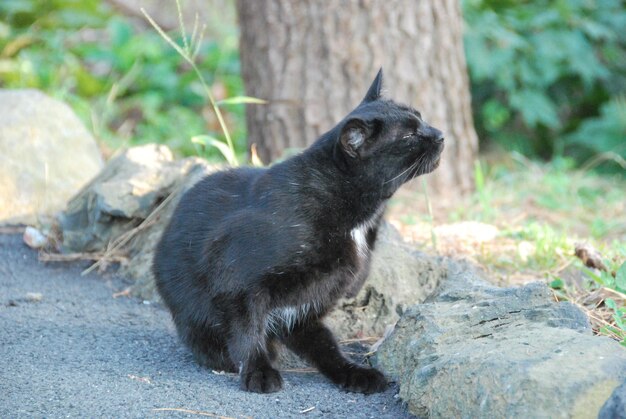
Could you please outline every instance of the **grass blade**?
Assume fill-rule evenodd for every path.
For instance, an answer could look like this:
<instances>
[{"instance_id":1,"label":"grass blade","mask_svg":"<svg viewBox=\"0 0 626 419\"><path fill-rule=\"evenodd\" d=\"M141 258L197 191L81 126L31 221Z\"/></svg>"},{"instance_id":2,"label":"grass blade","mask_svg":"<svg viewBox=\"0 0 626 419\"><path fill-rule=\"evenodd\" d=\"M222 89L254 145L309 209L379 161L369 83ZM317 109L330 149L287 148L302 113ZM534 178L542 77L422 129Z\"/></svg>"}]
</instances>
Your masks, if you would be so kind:
<instances>
[{"instance_id":1,"label":"grass blade","mask_svg":"<svg viewBox=\"0 0 626 419\"><path fill-rule=\"evenodd\" d=\"M267 104L267 101L262 99L246 96L235 96L218 101L215 103L219 106L223 105L246 104Z\"/></svg>"}]
</instances>

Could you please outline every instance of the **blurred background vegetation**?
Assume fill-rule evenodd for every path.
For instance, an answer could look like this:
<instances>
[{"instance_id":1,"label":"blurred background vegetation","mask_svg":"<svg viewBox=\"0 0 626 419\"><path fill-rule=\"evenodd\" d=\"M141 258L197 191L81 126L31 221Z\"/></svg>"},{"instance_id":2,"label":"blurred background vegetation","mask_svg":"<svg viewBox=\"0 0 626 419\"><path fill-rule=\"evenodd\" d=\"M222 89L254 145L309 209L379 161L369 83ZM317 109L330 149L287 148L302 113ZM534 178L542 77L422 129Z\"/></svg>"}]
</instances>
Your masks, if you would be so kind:
<instances>
[{"instance_id":1,"label":"blurred background vegetation","mask_svg":"<svg viewBox=\"0 0 626 419\"><path fill-rule=\"evenodd\" d=\"M201 152L190 140L192 136L210 133L219 138L219 125L208 105L201 83L181 57L142 19L123 15L102 0L3 0L0 5L0 88L36 88L69 103L101 142L106 154L121 146L155 142L167 144L179 155L195 155ZM243 86L240 75L238 53L238 31L233 17L228 25L218 18L208 28L198 54L198 65L217 100L242 94ZM243 105L232 105L226 112L227 124L241 153L245 152L245 122ZM219 159L221 155L215 150L209 150L205 157Z\"/></svg>"},{"instance_id":2,"label":"blurred background vegetation","mask_svg":"<svg viewBox=\"0 0 626 419\"><path fill-rule=\"evenodd\" d=\"M596 330L626 342L626 115L626 11L622 0L462 0L465 28L465 47L472 92L474 123L480 139L481 159L474 167L475 194L455 201L417 199L414 192L399 194L390 206L389 216L406 236L432 251L469 257L507 284L539 278L547 280L561 297L594 311ZM191 142L193 136L204 135L225 139L196 74L141 16L127 14L112 1L96 0L1 0L0 5L0 88L37 88L70 104L98 139L106 156L121 147L150 142L165 143L180 156L197 155L223 162L220 151ZM234 0L223 0L210 20L198 54L198 66L216 100L245 95L241 78ZM456 235L448 244L436 226L469 220L498 227L498 233L488 242ZM244 104L221 105L239 157L247 159ZM573 257L576 240L588 241L600 250L611 272L594 273ZM170 35L181 44L181 31L168 27Z\"/></svg>"},{"instance_id":3,"label":"blurred background vegetation","mask_svg":"<svg viewBox=\"0 0 626 419\"><path fill-rule=\"evenodd\" d=\"M534 0L530 1L484 0L463 0L463 7L466 24L465 44L472 89L475 124L483 145L488 147L494 143L508 150L515 150L527 156L547 159L569 155L580 165L601 154L609 163L599 167L617 170L616 162L626 157L626 32L626 8L621 0Z\"/></svg>"},{"instance_id":4,"label":"blurred background vegetation","mask_svg":"<svg viewBox=\"0 0 626 419\"><path fill-rule=\"evenodd\" d=\"M579 165L591 164L599 170L623 173L626 150L626 9L620 0L570 0L552 1L462 0L466 25L465 45L472 92L475 123L483 150L502 149L541 159L569 158L569 164ZM190 138L204 133L220 138L220 128L209 109L199 82L177 53L141 19L123 14L102 0L3 0L0 4L0 87L37 88L70 103L105 146L113 150L121 145L149 142L166 143L181 155L197 155L200 151ZM217 100L243 94L238 55L238 33L232 5L224 1L219 17L211 21L199 54L199 65ZM226 118L239 153L245 154L245 122L243 105L232 105L226 109ZM219 158L217 151L208 149L208 158Z\"/></svg>"}]
</instances>

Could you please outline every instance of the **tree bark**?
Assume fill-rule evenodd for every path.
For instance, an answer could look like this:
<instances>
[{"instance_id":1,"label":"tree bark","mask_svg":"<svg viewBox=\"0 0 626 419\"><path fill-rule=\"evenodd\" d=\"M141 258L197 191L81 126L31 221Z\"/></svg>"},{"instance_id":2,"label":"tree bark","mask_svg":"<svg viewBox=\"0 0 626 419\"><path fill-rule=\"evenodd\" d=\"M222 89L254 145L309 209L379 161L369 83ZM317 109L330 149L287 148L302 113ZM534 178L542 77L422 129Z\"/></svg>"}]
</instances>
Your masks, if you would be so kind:
<instances>
[{"instance_id":1,"label":"tree bark","mask_svg":"<svg viewBox=\"0 0 626 419\"><path fill-rule=\"evenodd\" d=\"M472 120L468 79L462 41L462 19L458 0L301 0L237 0L237 6L241 31L240 45L242 73L248 95L269 100L268 105L256 105L247 107L248 144L255 144L262 161L269 163L290 148L304 148L339 121L359 103L379 68L384 67L384 89L386 97L415 106L430 124L446 133L446 146L441 166L428 181L437 191L464 192L472 188L473 161L476 157L478 143Z\"/></svg>"}]
</instances>

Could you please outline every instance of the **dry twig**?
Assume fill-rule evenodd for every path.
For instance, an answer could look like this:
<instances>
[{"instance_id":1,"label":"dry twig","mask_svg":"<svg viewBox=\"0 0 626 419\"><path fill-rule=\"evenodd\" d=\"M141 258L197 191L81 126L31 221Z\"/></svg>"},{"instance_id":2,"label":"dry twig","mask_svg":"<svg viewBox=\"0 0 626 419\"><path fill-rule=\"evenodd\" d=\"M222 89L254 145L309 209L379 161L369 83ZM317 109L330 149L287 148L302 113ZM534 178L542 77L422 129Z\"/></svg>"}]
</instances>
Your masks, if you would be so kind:
<instances>
[{"instance_id":1,"label":"dry twig","mask_svg":"<svg viewBox=\"0 0 626 419\"><path fill-rule=\"evenodd\" d=\"M24 226L0 226L0 234L20 234L24 233L26 227Z\"/></svg>"},{"instance_id":2,"label":"dry twig","mask_svg":"<svg viewBox=\"0 0 626 419\"><path fill-rule=\"evenodd\" d=\"M81 275L85 275L92 271L103 264L108 262L113 257L119 254L120 249L130 241L136 234L152 225L156 222L156 218L177 193L173 192L158 205L138 226L121 235L110 243L109 247L105 252L102 258L98 260L92 265L81 273Z\"/></svg>"},{"instance_id":3,"label":"dry twig","mask_svg":"<svg viewBox=\"0 0 626 419\"><path fill-rule=\"evenodd\" d=\"M370 336L366 337L358 338L345 339L340 341L339 343L341 344L345 344L357 342L375 342L380 339L380 337Z\"/></svg>"},{"instance_id":4,"label":"dry twig","mask_svg":"<svg viewBox=\"0 0 626 419\"><path fill-rule=\"evenodd\" d=\"M111 255L107 257L105 253L101 252L93 252L77 253L61 254L44 252L40 252L38 256L38 260L45 262L70 262L84 260L90 260L92 261L99 260L106 257L108 262L122 262L128 259L124 256L120 255Z\"/></svg>"}]
</instances>

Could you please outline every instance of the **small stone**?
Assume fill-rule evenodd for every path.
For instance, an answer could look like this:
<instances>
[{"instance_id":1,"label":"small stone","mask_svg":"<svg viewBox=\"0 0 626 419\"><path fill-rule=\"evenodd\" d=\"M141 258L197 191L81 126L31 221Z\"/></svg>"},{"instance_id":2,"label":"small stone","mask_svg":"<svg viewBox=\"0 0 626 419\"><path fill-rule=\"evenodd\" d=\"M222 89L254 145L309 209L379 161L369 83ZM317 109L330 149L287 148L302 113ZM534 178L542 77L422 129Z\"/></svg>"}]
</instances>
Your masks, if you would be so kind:
<instances>
[{"instance_id":1,"label":"small stone","mask_svg":"<svg viewBox=\"0 0 626 419\"><path fill-rule=\"evenodd\" d=\"M42 301L43 297L43 294L39 293L30 292L26 294L26 301L31 302L38 302Z\"/></svg>"},{"instance_id":2,"label":"small stone","mask_svg":"<svg viewBox=\"0 0 626 419\"><path fill-rule=\"evenodd\" d=\"M40 231L34 227L28 226L25 230L23 234L23 241L30 247L34 249L39 249L45 246L48 242L48 238Z\"/></svg>"},{"instance_id":3,"label":"small stone","mask_svg":"<svg viewBox=\"0 0 626 419\"><path fill-rule=\"evenodd\" d=\"M534 245L531 243L527 241L522 241L518 244L517 248L519 257L522 262L527 262L530 257L534 254L536 250Z\"/></svg>"}]
</instances>

